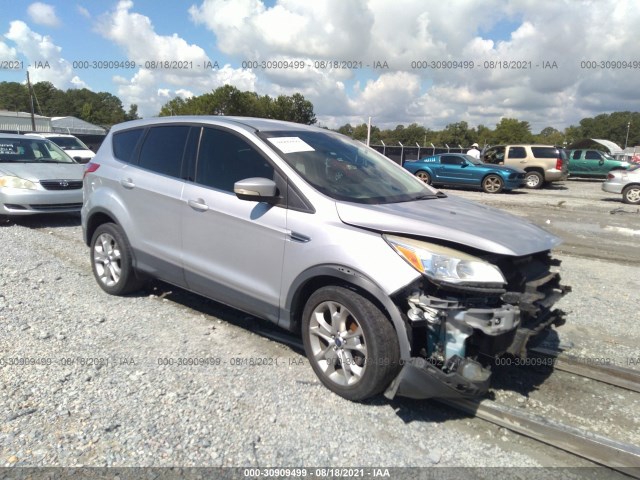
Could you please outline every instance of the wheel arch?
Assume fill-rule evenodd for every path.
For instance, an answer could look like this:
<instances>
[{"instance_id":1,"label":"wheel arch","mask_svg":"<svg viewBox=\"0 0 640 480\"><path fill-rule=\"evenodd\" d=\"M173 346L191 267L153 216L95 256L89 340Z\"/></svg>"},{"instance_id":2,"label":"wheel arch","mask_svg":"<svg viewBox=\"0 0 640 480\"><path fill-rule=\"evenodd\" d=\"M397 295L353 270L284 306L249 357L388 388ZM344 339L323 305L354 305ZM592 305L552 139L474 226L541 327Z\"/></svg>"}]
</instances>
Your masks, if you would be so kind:
<instances>
[{"instance_id":1,"label":"wheel arch","mask_svg":"<svg viewBox=\"0 0 640 480\"><path fill-rule=\"evenodd\" d=\"M113 223L120 226L120 224L115 217L109 212L105 210L101 209L96 209L87 217L87 221L86 226L84 233L84 240L86 245L89 246L94 233L97 228L101 225L105 223Z\"/></svg>"},{"instance_id":2,"label":"wheel arch","mask_svg":"<svg viewBox=\"0 0 640 480\"><path fill-rule=\"evenodd\" d=\"M292 284L285 301L285 305L281 312L280 326L300 334L303 311L306 303L312 293L325 286L340 286L353 290L369 300L380 310L391 323L397 335L400 348L401 359L410 359L410 345L406 327L400 311L387 293L382 290L377 284L363 274L347 267L339 265L320 265L309 269L301 273Z\"/></svg>"}]
</instances>

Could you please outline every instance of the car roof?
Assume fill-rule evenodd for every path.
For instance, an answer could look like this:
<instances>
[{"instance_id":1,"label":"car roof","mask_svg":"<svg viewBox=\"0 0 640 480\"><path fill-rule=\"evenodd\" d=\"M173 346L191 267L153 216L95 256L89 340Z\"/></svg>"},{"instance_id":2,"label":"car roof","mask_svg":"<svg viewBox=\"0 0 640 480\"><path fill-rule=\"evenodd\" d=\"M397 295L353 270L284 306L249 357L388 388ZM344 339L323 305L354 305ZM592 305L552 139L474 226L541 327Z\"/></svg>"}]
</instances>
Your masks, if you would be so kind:
<instances>
[{"instance_id":1,"label":"car roof","mask_svg":"<svg viewBox=\"0 0 640 480\"><path fill-rule=\"evenodd\" d=\"M112 131L116 131L130 128L164 124L189 123L209 124L213 125L222 126L227 125L253 132L254 131L328 131L320 128L298 123L269 119L250 117L194 115L187 116L178 116L154 117L149 119L135 120L118 124L112 127Z\"/></svg>"},{"instance_id":2,"label":"car roof","mask_svg":"<svg viewBox=\"0 0 640 480\"><path fill-rule=\"evenodd\" d=\"M47 139L39 134L16 134L4 133L0 133L0 138L5 139L23 139L27 138L37 140L45 140Z\"/></svg>"}]
</instances>

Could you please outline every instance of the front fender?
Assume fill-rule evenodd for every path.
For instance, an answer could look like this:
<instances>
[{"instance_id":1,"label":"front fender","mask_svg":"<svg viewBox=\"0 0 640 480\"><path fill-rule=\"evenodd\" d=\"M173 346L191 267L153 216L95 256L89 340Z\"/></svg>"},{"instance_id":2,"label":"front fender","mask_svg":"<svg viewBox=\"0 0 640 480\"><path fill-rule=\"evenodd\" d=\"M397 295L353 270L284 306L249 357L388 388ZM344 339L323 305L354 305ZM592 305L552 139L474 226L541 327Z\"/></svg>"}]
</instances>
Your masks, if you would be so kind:
<instances>
[{"instance_id":1,"label":"front fender","mask_svg":"<svg viewBox=\"0 0 640 480\"><path fill-rule=\"evenodd\" d=\"M375 282L360 272L342 265L330 264L325 264L312 267L304 271L294 280L286 297L284 306L281 308L279 326L289 330L294 330L301 320L297 317L308 297L316 288L330 284L349 284L365 292L380 303L387 311L397 335L402 359L406 360L410 359L410 345L406 327L400 311L389 295L382 290Z\"/></svg>"}]
</instances>

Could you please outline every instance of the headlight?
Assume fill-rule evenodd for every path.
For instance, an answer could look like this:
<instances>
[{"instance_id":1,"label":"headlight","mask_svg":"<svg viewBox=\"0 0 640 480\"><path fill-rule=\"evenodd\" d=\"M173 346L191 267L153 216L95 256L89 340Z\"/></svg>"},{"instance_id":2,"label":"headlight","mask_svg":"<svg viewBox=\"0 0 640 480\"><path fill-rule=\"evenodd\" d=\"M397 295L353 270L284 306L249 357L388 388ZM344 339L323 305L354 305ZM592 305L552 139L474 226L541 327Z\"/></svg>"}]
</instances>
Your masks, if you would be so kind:
<instances>
[{"instance_id":1,"label":"headlight","mask_svg":"<svg viewBox=\"0 0 640 480\"><path fill-rule=\"evenodd\" d=\"M19 189L28 189L32 190L37 188L35 184L32 181L13 176L2 176L0 179L0 187L14 188Z\"/></svg>"},{"instance_id":2,"label":"headlight","mask_svg":"<svg viewBox=\"0 0 640 480\"><path fill-rule=\"evenodd\" d=\"M389 235L383 236L396 252L418 271L438 282L443 282L453 284L497 284L504 285L506 281L500 270L495 266L478 258L456 250L427 242Z\"/></svg>"}]
</instances>

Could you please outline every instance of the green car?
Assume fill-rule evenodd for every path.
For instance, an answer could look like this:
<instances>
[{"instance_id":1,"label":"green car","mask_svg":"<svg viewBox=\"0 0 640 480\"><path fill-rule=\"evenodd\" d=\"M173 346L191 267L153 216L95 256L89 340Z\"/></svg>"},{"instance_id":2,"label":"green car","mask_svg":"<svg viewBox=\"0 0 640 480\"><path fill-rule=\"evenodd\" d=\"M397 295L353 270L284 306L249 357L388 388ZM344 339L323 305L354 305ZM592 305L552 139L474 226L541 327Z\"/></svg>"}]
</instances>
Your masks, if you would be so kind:
<instances>
[{"instance_id":1,"label":"green car","mask_svg":"<svg viewBox=\"0 0 640 480\"><path fill-rule=\"evenodd\" d=\"M607 153L598 150L588 149L577 149L569 151L569 162L568 167L570 176L579 177L598 177L605 178L610 170L628 170L631 164L626 161L617 160Z\"/></svg>"}]
</instances>

